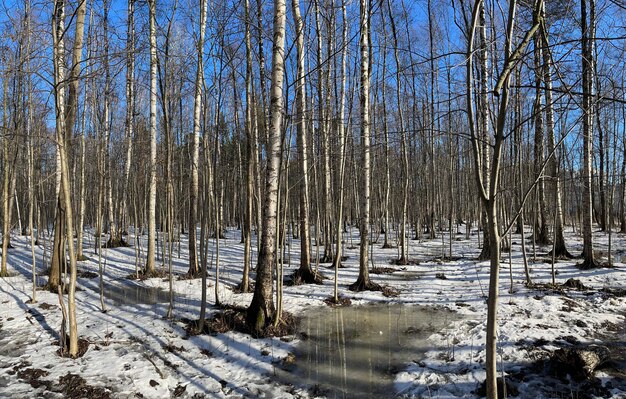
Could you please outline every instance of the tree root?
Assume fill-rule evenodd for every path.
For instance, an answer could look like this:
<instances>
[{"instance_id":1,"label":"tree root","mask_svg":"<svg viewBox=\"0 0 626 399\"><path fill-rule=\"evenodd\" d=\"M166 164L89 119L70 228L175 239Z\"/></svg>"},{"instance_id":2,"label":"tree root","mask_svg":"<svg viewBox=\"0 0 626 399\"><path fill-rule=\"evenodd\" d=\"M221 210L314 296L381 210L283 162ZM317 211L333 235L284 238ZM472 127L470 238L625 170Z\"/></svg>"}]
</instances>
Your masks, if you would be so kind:
<instances>
[{"instance_id":1,"label":"tree root","mask_svg":"<svg viewBox=\"0 0 626 399\"><path fill-rule=\"evenodd\" d=\"M325 304L331 307L346 307L351 305L351 300L350 298L339 295L337 300L336 302L334 296L327 297L324 301Z\"/></svg>"},{"instance_id":2,"label":"tree root","mask_svg":"<svg viewBox=\"0 0 626 399\"><path fill-rule=\"evenodd\" d=\"M584 260L583 261L583 262L576 265L579 269L584 270L589 270L601 267L601 263L594 259L589 260L588 259Z\"/></svg>"},{"instance_id":3,"label":"tree root","mask_svg":"<svg viewBox=\"0 0 626 399\"><path fill-rule=\"evenodd\" d=\"M332 263L334 260L334 256L330 255L326 255L321 257L320 258L319 263Z\"/></svg>"},{"instance_id":4,"label":"tree root","mask_svg":"<svg viewBox=\"0 0 626 399\"><path fill-rule=\"evenodd\" d=\"M293 285L314 284L323 285L323 280L327 278L320 273L314 271L309 267L301 267L292 274L291 279Z\"/></svg>"},{"instance_id":5,"label":"tree root","mask_svg":"<svg viewBox=\"0 0 626 399\"><path fill-rule=\"evenodd\" d=\"M250 282L248 283L247 287L244 287L243 282L241 282L232 288L232 292L236 294L247 293L252 293L254 290L254 284Z\"/></svg>"},{"instance_id":6,"label":"tree root","mask_svg":"<svg viewBox=\"0 0 626 399\"><path fill-rule=\"evenodd\" d=\"M565 246L561 246L556 248L555 249L555 259L562 260L569 260L575 258L575 256L570 253ZM546 257L552 257L553 251L551 250L547 253Z\"/></svg>"},{"instance_id":7,"label":"tree root","mask_svg":"<svg viewBox=\"0 0 626 399\"><path fill-rule=\"evenodd\" d=\"M103 248L112 248L127 247L131 246L122 238L110 238L106 243Z\"/></svg>"},{"instance_id":8,"label":"tree root","mask_svg":"<svg viewBox=\"0 0 626 399\"><path fill-rule=\"evenodd\" d=\"M366 291L382 291L383 287L380 285L371 281L370 279L364 279L359 277L356 282L348 286L349 290L357 292Z\"/></svg>"}]
</instances>

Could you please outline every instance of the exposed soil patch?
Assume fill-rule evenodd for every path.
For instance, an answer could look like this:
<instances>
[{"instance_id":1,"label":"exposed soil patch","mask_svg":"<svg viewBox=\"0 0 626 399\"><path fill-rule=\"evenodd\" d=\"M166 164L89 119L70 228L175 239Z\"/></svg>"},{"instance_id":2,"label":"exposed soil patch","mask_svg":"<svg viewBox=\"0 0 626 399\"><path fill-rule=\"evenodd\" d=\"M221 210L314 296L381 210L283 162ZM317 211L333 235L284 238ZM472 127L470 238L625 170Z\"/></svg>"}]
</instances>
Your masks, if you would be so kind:
<instances>
[{"instance_id":1,"label":"exposed soil patch","mask_svg":"<svg viewBox=\"0 0 626 399\"><path fill-rule=\"evenodd\" d=\"M550 283L536 283L528 284L527 287L539 290L553 291L558 292L564 292L569 290L582 291L590 291L590 288L586 286L578 279L570 278L564 283L555 285Z\"/></svg>"},{"instance_id":2,"label":"exposed soil patch","mask_svg":"<svg viewBox=\"0 0 626 399\"><path fill-rule=\"evenodd\" d=\"M626 295L626 289L620 288L614 288L606 287L600 290L601 293L602 291L603 296L608 297L614 297L612 298L619 297L625 297Z\"/></svg>"},{"instance_id":3,"label":"exposed soil patch","mask_svg":"<svg viewBox=\"0 0 626 399\"><path fill-rule=\"evenodd\" d=\"M97 278L99 275L97 273L89 271L79 270L78 269L77 276L79 278L83 278L90 279Z\"/></svg>"},{"instance_id":4,"label":"exposed soil patch","mask_svg":"<svg viewBox=\"0 0 626 399\"><path fill-rule=\"evenodd\" d=\"M42 302L38 307L41 309L46 310L57 309L58 307L58 306L51 304L45 303L47 302Z\"/></svg>"},{"instance_id":5,"label":"exposed soil patch","mask_svg":"<svg viewBox=\"0 0 626 399\"><path fill-rule=\"evenodd\" d=\"M80 337L78 340L78 352L76 358L82 357L87 351L89 347L89 341ZM66 338L66 346L67 350L65 352L63 348L59 348L56 353L62 357L70 357L68 352L69 348L69 334ZM55 341L55 345L60 345L59 341Z\"/></svg>"},{"instance_id":6,"label":"exposed soil patch","mask_svg":"<svg viewBox=\"0 0 626 399\"><path fill-rule=\"evenodd\" d=\"M171 353L175 353L186 352L186 348L181 345L182 346L178 347L173 344L166 344L161 347L166 351Z\"/></svg>"},{"instance_id":7,"label":"exposed soil patch","mask_svg":"<svg viewBox=\"0 0 626 399\"><path fill-rule=\"evenodd\" d=\"M393 259L388 262L392 265L402 266L413 265L420 265L419 261L415 259Z\"/></svg>"},{"instance_id":8,"label":"exposed soil patch","mask_svg":"<svg viewBox=\"0 0 626 399\"><path fill-rule=\"evenodd\" d=\"M184 385L178 384L172 393L172 397L176 397L174 398L181 397L186 391L186 385Z\"/></svg>"},{"instance_id":9,"label":"exposed soil patch","mask_svg":"<svg viewBox=\"0 0 626 399\"><path fill-rule=\"evenodd\" d=\"M370 280L366 280L359 278L356 282L348 286L349 290L357 292L366 291L382 291L383 287L379 284L375 283Z\"/></svg>"},{"instance_id":10,"label":"exposed soil patch","mask_svg":"<svg viewBox=\"0 0 626 399\"><path fill-rule=\"evenodd\" d=\"M51 385L51 381L41 380L41 378L49 375L49 372L41 369L33 368L27 368L30 364L26 362L23 362L11 368L13 369L7 373L11 374L15 374L17 378L23 380L31 385L34 389L44 386L49 389Z\"/></svg>"},{"instance_id":11,"label":"exposed soil patch","mask_svg":"<svg viewBox=\"0 0 626 399\"><path fill-rule=\"evenodd\" d=\"M589 346L566 348L559 349L551 356L550 360L554 372L560 376L570 375L576 380L580 381L593 378L595 370L609 359L610 351L606 346L596 345L589 345Z\"/></svg>"},{"instance_id":12,"label":"exposed soil patch","mask_svg":"<svg viewBox=\"0 0 626 399\"><path fill-rule=\"evenodd\" d=\"M390 286L383 286L381 291L382 291L383 296L388 297L397 297L400 295L400 291Z\"/></svg>"},{"instance_id":13,"label":"exposed soil patch","mask_svg":"<svg viewBox=\"0 0 626 399\"><path fill-rule=\"evenodd\" d=\"M601 335L604 345L590 345L581 343L578 339L572 336L563 336L551 341L544 339L517 341L516 345L527 351L531 362L528 366L518 366L506 372L507 388L510 381L515 388L518 383L524 383L526 389L545 397L569 397L589 399L594 398L608 398L613 397L611 391L615 387L622 390L626 385L624 366L626 362L626 347L620 338L615 339L614 332L610 331L609 336ZM596 370L601 370L613 377L608 379L595 377ZM560 348L554 351L546 350L547 345ZM483 393L480 389L475 393ZM512 396L512 392L508 392L508 396ZM500 392L500 380L498 384Z\"/></svg>"},{"instance_id":14,"label":"exposed soil patch","mask_svg":"<svg viewBox=\"0 0 626 399\"><path fill-rule=\"evenodd\" d=\"M584 270L589 270L601 268L612 268L616 267L612 264L608 262L604 262L597 260L592 261L594 262L590 262L584 261L576 265L579 269Z\"/></svg>"},{"instance_id":15,"label":"exposed soil patch","mask_svg":"<svg viewBox=\"0 0 626 399\"><path fill-rule=\"evenodd\" d=\"M590 289L584 285L580 280L572 278L571 278L566 281L566 282L562 284L562 287L582 291Z\"/></svg>"},{"instance_id":16,"label":"exposed soil patch","mask_svg":"<svg viewBox=\"0 0 626 399\"><path fill-rule=\"evenodd\" d=\"M200 270L198 273L194 274L187 273L179 275L175 278L179 281L183 281L199 279L202 277L202 274ZM207 279L209 278L209 274L207 272Z\"/></svg>"},{"instance_id":17,"label":"exposed soil patch","mask_svg":"<svg viewBox=\"0 0 626 399\"><path fill-rule=\"evenodd\" d=\"M326 277L320 273L308 268L303 269L299 267L292 275L286 278L286 283L290 285L315 284L321 285Z\"/></svg>"},{"instance_id":18,"label":"exposed soil patch","mask_svg":"<svg viewBox=\"0 0 626 399\"><path fill-rule=\"evenodd\" d=\"M88 385L85 379L75 374L68 373L66 375L59 377L58 384L51 389L52 391L62 393L66 399L80 399L84 398L97 399L107 399L111 398L111 392L105 388Z\"/></svg>"},{"instance_id":19,"label":"exposed soil patch","mask_svg":"<svg viewBox=\"0 0 626 399\"><path fill-rule=\"evenodd\" d=\"M504 379L501 377L497 377L497 390L499 398L505 398L511 396L515 396L519 395L519 391L516 383L511 379ZM486 397L487 391L486 381L483 381L479 387L474 393L480 397Z\"/></svg>"},{"instance_id":20,"label":"exposed soil patch","mask_svg":"<svg viewBox=\"0 0 626 399\"><path fill-rule=\"evenodd\" d=\"M555 398L568 397L581 399L604 398L611 398L610 383L603 385L602 380L593 376L579 380L574 379L567 373L563 374L560 370L557 362L552 359L554 355L546 351L532 354L533 360L529 365L508 370L505 378L508 397L519 395L518 385L523 384L528 392L532 392L539 397L546 397ZM504 384L500 376L498 382L498 396L503 397ZM474 392L478 395L485 396L484 383Z\"/></svg>"},{"instance_id":21,"label":"exposed soil patch","mask_svg":"<svg viewBox=\"0 0 626 399\"><path fill-rule=\"evenodd\" d=\"M122 238L118 238L116 239L110 239L105 243L104 248L113 248L126 247L130 247L130 245Z\"/></svg>"},{"instance_id":22,"label":"exposed soil patch","mask_svg":"<svg viewBox=\"0 0 626 399\"><path fill-rule=\"evenodd\" d=\"M231 291L236 294L248 293L252 293L254 290L254 283L250 282L248 284L247 290L244 290L244 287L242 282L231 288Z\"/></svg>"},{"instance_id":23,"label":"exposed soil patch","mask_svg":"<svg viewBox=\"0 0 626 399\"><path fill-rule=\"evenodd\" d=\"M168 272L164 270L156 270L152 272L140 271L139 274L133 273L127 276L127 279L134 280L144 280L152 278L165 278L169 276Z\"/></svg>"},{"instance_id":24,"label":"exposed soil patch","mask_svg":"<svg viewBox=\"0 0 626 399\"><path fill-rule=\"evenodd\" d=\"M384 267L376 266L370 269L370 273L377 274L390 274L395 272L399 270L398 269L389 267Z\"/></svg>"},{"instance_id":25,"label":"exposed soil patch","mask_svg":"<svg viewBox=\"0 0 626 399\"><path fill-rule=\"evenodd\" d=\"M581 305L577 302L568 298L564 297L559 298L564 302L564 305L561 309L561 311L570 312L574 311L579 308L580 308Z\"/></svg>"},{"instance_id":26,"label":"exposed soil patch","mask_svg":"<svg viewBox=\"0 0 626 399\"><path fill-rule=\"evenodd\" d=\"M329 297L324 300L325 304L331 307L344 307L349 306L352 304L350 298L341 295L338 297L338 301L335 301L334 297Z\"/></svg>"}]
</instances>

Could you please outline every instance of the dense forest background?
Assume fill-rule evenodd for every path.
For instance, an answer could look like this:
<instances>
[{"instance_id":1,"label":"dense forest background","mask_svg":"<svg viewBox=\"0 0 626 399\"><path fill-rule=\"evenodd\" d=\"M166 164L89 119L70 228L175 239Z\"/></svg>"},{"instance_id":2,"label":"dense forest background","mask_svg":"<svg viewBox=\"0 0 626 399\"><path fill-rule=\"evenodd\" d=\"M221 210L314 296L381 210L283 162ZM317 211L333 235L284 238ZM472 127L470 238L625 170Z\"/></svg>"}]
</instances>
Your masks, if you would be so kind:
<instances>
[{"instance_id":1,"label":"dense forest background","mask_svg":"<svg viewBox=\"0 0 626 399\"><path fill-rule=\"evenodd\" d=\"M480 226L481 259L491 259L490 312L488 330L495 331L500 250L510 248L509 232L531 236L533 245L551 245L552 258L572 257L564 238L565 228L584 235L582 267L591 268L605 264L594 251L593 229L626 232L626 188L625 5L619 0L479 1L330 0L254 1L29 1L4 1L0 13L0 72L2 107L2 175L3 255L10 249L10 234L31 235L34 246L46 234L53 237L48 286L53 292L69 291L70 355L77 355L73 298L78 264L87 250L83 232L95 229L94 250L129 245L127 233L148 234L147 254L137 245L137 276L157 277L156 256L172 259L175 237L189 234L189 277L206 277L208 239L221 236L227 227L239 227L244 248L241 291L252 290L250 271L257 262L255 295L246 317L249 330L260 335L281 317L280 301L274 307L272 285L277 256L288 235L301 240L300 268L294 278L301 283L320 283L321 276L310 265L329 262L340 268L344 230L360 230L360 273L353 290L381 289L368 275L368 238L380 232L385 248L397 246L397 265L409 265L408 239L449 237L448 259L454 258L452 234ZM488 348L495 338L487 334L488 361L495 367L495 351ZM2 256L2 274L8 276L7 257ZM64 272L71 278L65 288Z\"/></svg>"}]
</instances>

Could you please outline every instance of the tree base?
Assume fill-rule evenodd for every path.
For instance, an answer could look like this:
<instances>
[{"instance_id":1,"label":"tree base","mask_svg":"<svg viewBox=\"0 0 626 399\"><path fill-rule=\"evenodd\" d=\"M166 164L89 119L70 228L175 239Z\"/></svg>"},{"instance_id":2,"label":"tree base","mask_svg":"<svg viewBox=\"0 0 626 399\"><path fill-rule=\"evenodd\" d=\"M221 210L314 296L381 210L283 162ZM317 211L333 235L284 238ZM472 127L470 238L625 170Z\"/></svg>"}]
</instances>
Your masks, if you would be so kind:
<instances>
[{"instance_id":1,"label":"tree base","mask_svg":"<svg viewBox=\"0 0 626 399\"><path fill-rule=\"evenodd\" d=\"M313 284L322 285L323 280L327 278L320 273L314 271L309 267L301 267L294 272L290 278L293 285Z\"/></svg>"},{"instance_id":2,"label":"tree base","mask_svg":"<svg viewBox=\"0 0 626 399\"><path fill-rule=\"evenodd\" d=\"M321 257L320 256L319 263L332 263L334 260L334 256L330 255L325 255Z\"/></svg>"},{"instance_id":3,"label":"tree base","mask_svg":"<svg viewBox=\"0 0 626 399\"><path fill-rule=\"evenodd\" d=\"M515 396L519 395L518 385L508 379L505 380L501 377L497 377L497 388L498 398L504 398L508 396ZM481 383L479 388L474 393L480 397L487 397L487 387L486 380Z\"/></svg>"},{"instance_id":4,"label":"tree base","mask_svg":"<svg viewBox=\"0 0 626 399\"><path fill-rule=\"evenodd\" d=\"M0 278L2 278L13 277L17 275L17 273L7 270L5 271L0 271Z\"/></svg>"},{"instance_id":5,"label":"tree base","mask_svg":"<svg viewBox=\"0 0 626 399\"><path fill-rule=\"evenodd\" d=\"M252 293L254 290L254 284L249 282L245 288L243 282L241 282L232 288L232 292L236 294L248 293Z\"/></svg>"},{"instance_id":6,"label":"tree base","mask_svg":"<svg viewBox=\"0 0 626 399\"><path fill-rule=\"evenodd\" d=\"M384 243L382 247L382 249L393 249L397 248L397 247L389 243Z\"/></svg>"},{"instance_id":7,"label":"tree base","mask_svg":"<svg viewBox=\"0 0 626 399\"><path fill-rule=\"evenodd\" d=\"M201 278L202 275L201 270L198 270L194 272L193 271L189 271L183 275L179 277L179 280L192 280L196 279Z\"/></svg>"},{"instance_id":8,"label":"tree base","mask_svg":"<svg viewBox=\"0 0 626 399\"><path fill-rule=\"evenodd\" d=\"M478 261L483 261L490 260L491 256L491 252L489 247L484 245L483 246L481 252L477 258Z\"/></svg>"},{"instance_id":9,"label":"tree base","mask_svg":"<svg viewBox=\"0 0 626 399\"><path fill-rule=\"evenodd\" d=\"M324 301L325 304L331 307L346 307L351 305L351 299L347 297L339 295L337 300L335 300L334 296L327 297Z\"/></svg>"},{"instance_id":10,"label":"tree base","mask_svg":"<svg viewBox=\"0 0 626 399\"><path fill-rule=\"evenodd\" d=\"M562 260L569 260L575 258L575 256L570 253L569 252L565 246L558 246L554 251L554 255L555 259ZM553 250L552 250L548 252L546 256L551 258L553 255Z\"/></svg>"},{"instance_id":11,"label":"tree base","mask_svg":"<svg viewBox=\"0 0 626 399\"><path fill-rule=\"evenodd\" d=\"M128 247L131 246L122 238L110 238L103 247L109 249L111 248Z\"/></svg>"},{"instance_id":12,"label":"tree base","mask_svg":"<svg viewBox=\"0 0 626 399\"><path fill-rule=\"evenodd\" d=\"M236 331L249 334L256 338L273 337L280 337L293 334L297 331L298 319L288 312L282 312L282 316L278 323L270 323L260 331L252 332L248 327L246 323L247 312L246 308L229 305L225 305L223 311L218 313L211 319L205 320L203 331L199 331L198 326L198 320L186 320L187 328L186 328L188 335L224 333L230 331Z\"/></svg>"},{"instance_id":13,"label":"tree base","mask_svg":"<svg viewBox=\"0 0 626 399\"><path fill-rule=\"evenodd\" d=\"M151 271L141 270L138 275L135 273L133 273L127 276L128 279L133 280L144 280L152 278L164 278L168 276L169 274L168 272L164 271L155 270Z\"/></svg>"},{"instance_id":14,"label":"tree base","mask_svg":"<svg viewBox=\"0 0 626 399\"><path fill-rule=\"evenodd\" d=\"M538 234L535 236L532 235L526 239L532 242L534 238L534 240L535 244L543 246L552 245L553 243L546 234Z\"/></svg>"},{"instance_id":15,"label":"tree base","mask_svg":"<svg viewBox=\"0 0 626 399\"><path fill-rule=\"evenodd\" d=\"M390 262L391 265L403 266L412 265L418 265L421 263L418 261L413 259L405 258L407 257L402 257L398 259L392 259Z\"/></svg>"},{"instance_id":16,"label":"tree base","mask_svg":"<svg viewBox=\"0 0 626 399\"><path fill-rule=\"evenodd\" d=\"M597 268L598 268L602 265L599 262L594 259L584 259L582 263L577 264L577 267L582 270L589 270Z\"/></svg>"},{"instance_id":17,"label":"tree base","mask_svg":"<svg viewBox=\"0 0 626 399\"><path fill-rule=\"evenodd\" d=\"M355 292L368 291L382 291L383 287L380 285L371 281L371 280L359 277L356 282L348 286L348 289Z\"/></svg>"},{"instance_id":18,"label":"tree base","mask_svg":"<svg viewBox=\"0 0 626 399\"><path fill-rule=\"evenodd\" d=\"M69 335L65 335L65 345L61 345L61 348L57 349L57 353L60 357L71 358L75 359L82 357L87 351L89 347L89 343L86 339L78 338L78 353L74 356L69 355ZM60 345L59 340L55 344Z\"/></svg>"}]
</instances>

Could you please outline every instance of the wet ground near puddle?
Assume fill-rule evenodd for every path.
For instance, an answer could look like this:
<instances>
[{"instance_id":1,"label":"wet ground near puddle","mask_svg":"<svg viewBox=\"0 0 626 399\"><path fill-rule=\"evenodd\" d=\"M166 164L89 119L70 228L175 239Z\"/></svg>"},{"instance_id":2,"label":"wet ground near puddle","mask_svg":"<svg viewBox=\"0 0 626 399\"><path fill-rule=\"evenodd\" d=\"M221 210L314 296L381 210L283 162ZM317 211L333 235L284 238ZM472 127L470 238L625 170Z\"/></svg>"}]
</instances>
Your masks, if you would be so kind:
<instances>
[{"instance_id":1,"label":"wet ground near puddle","mask_svg":"<svg viewBox=\"0 0 626 399\"><path fill-rule=\"evenodd\" d=\"M112 301L117 305L131 305L146 304L169 303L169 293L165 290L155 287L148 287L135 284L111 285L105 285L104 290L104 297Z\"/></svg>"},{"instance_id":2,"label":"wet ground near puddle","mask_svg":"<svg viewBox=\"0 0 626 399\"><path fill-rule=\"evenodd\" d=\"M327 308L312 312L303 319L300 325L300 335L302 339L296 350L295 368L291 377L294 384L305 384L315 393L331 398L381 398L394 396L393 378L409 361L419 361L424 353L431 348L427 338L446 327L459 316L446 309L401 305L378 305L331 309Z\"/></svg>"}]
</instances>

